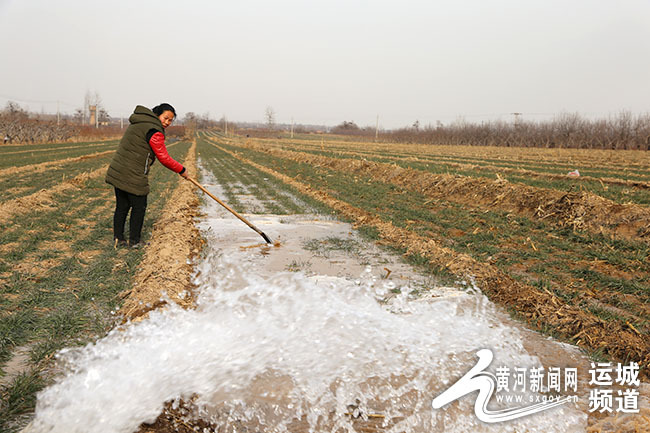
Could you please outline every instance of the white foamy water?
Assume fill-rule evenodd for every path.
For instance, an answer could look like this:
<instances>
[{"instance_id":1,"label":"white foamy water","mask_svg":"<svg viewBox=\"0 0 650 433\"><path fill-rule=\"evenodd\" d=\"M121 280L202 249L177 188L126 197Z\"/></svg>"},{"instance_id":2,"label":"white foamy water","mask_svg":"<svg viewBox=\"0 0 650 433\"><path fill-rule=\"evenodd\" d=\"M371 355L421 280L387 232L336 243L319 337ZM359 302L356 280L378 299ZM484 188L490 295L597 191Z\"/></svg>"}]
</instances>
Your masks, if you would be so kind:
<instances>
[{"instance_id":1,"label":"white foamy water","mask_svg":"<svg viewBox=\"0 0 650 433\"><path fill-rule=\"evenodd\" d=\"M439 288L416 300L403 285L401 295L382 303L384 296L397 283L378 279L372 268L354 278L267 270L264 263L272 259L251 250L240 251L218 236L254 238L245 226L231 220L215 219L209 222L217 234L210 237L207 257L198 266L199 297L197 310L184 310L175 306L151 313L148 319L116 330L94 344L82 348L66 350L59 355L65 372L56 383L39 394L35 419L30 432L134 432L142 422L154 422L166 402L195 397L193 414L231 431L287 431L353 431L352 415L381 414L386 425L381 430L400 432L584 432L587 417L573 406L567 405L511 422L490 425L479 422L473 411L475 392L441 410L433 410L430 402L476 363L476 351L491 348L496 356L492 366L539 366L539 360L525 350L519 330L504 324L490 302L478 291L470 293L451 288ZM274 232L297 233L297 225L287 223L274 226Z\"/></svg>"}]
</instances>

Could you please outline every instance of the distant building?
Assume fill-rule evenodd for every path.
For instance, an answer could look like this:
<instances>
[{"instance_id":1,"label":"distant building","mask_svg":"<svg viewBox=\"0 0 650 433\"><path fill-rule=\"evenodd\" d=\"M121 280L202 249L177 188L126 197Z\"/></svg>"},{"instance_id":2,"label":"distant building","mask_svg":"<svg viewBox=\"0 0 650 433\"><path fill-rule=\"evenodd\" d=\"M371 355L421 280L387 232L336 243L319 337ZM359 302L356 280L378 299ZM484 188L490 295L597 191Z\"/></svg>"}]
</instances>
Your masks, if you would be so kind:
<instances>
[{"instance_id":1,"label":"distant building","mask_svg":"<svg viewBox=\"0 0 650 433\"><path fill-rule=\"evenodd\" d=\"M97 120L97 105L89 105L89 111L90 115L89 120L89 125L95 125Z\"/></svg>"}]
</instances>

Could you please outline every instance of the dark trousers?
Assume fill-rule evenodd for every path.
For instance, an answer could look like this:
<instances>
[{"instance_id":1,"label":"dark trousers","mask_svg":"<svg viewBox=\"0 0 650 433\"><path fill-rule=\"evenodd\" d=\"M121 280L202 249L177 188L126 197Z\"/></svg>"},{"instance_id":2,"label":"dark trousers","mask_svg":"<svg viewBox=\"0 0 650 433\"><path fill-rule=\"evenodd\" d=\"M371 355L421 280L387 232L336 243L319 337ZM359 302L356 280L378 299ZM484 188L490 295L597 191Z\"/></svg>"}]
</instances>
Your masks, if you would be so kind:
<instances>
[{"instance_id":1,"label":"dark trousers","mask_svg":"<svg viewBox=\"0 0 650 433\"><path fill-rule=\"evenodd\" d=\"M130 227L129 240L130 244L135 244L140 241L142 228L147 204L147 195L141 196L132 194L115 187L116 205L114 216L114 239L125 240L124 235L124 228L128 212L131 210L130 221Z\"/></svg>"}]
</instances>

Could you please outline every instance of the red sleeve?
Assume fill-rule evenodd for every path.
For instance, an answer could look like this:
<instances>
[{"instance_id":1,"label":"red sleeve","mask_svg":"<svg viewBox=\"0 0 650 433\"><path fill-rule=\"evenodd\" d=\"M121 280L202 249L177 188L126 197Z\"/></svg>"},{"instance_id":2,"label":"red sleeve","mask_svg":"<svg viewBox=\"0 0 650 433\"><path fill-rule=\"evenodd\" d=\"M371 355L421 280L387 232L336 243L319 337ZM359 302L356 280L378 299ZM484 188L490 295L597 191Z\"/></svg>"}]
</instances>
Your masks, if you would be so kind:
<instances>
[{"instance_id":1,"label":"red sleeve","mask_svg":"<svg viewBox=\"0 0 650 433\"><path fill-rule=\"evenodd\" d=\"M163 134L159 132L155 132L149 141L150 146L154 152L157 159L167 168L177 173L181 173L184 169L183 165L173 159L168 153L164 142L165 138Z\"/></svg>"}]
</instances>

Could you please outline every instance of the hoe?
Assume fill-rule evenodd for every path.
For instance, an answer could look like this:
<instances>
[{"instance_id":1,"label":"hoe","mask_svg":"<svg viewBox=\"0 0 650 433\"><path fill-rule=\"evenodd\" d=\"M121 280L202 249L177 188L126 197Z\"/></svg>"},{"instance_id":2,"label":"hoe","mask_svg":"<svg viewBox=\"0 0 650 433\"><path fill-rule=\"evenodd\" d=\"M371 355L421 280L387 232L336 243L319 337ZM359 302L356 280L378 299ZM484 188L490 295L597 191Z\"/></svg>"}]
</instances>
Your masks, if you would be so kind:
<instances>
[{"instance_id":1,"label":"hoe","mask_svg":"<svg viewBox=\"0 0 650 433\"><path fill-rule=\"evenodd\" d=\"M239 214L218 198L212 194L205 188L195 180L191 178L187 177L187 179L222 206L246 224L257 233L262 236L265 241L270 244L274 244L273 243L268 236Z\"/></svg>"}]
</instances>

